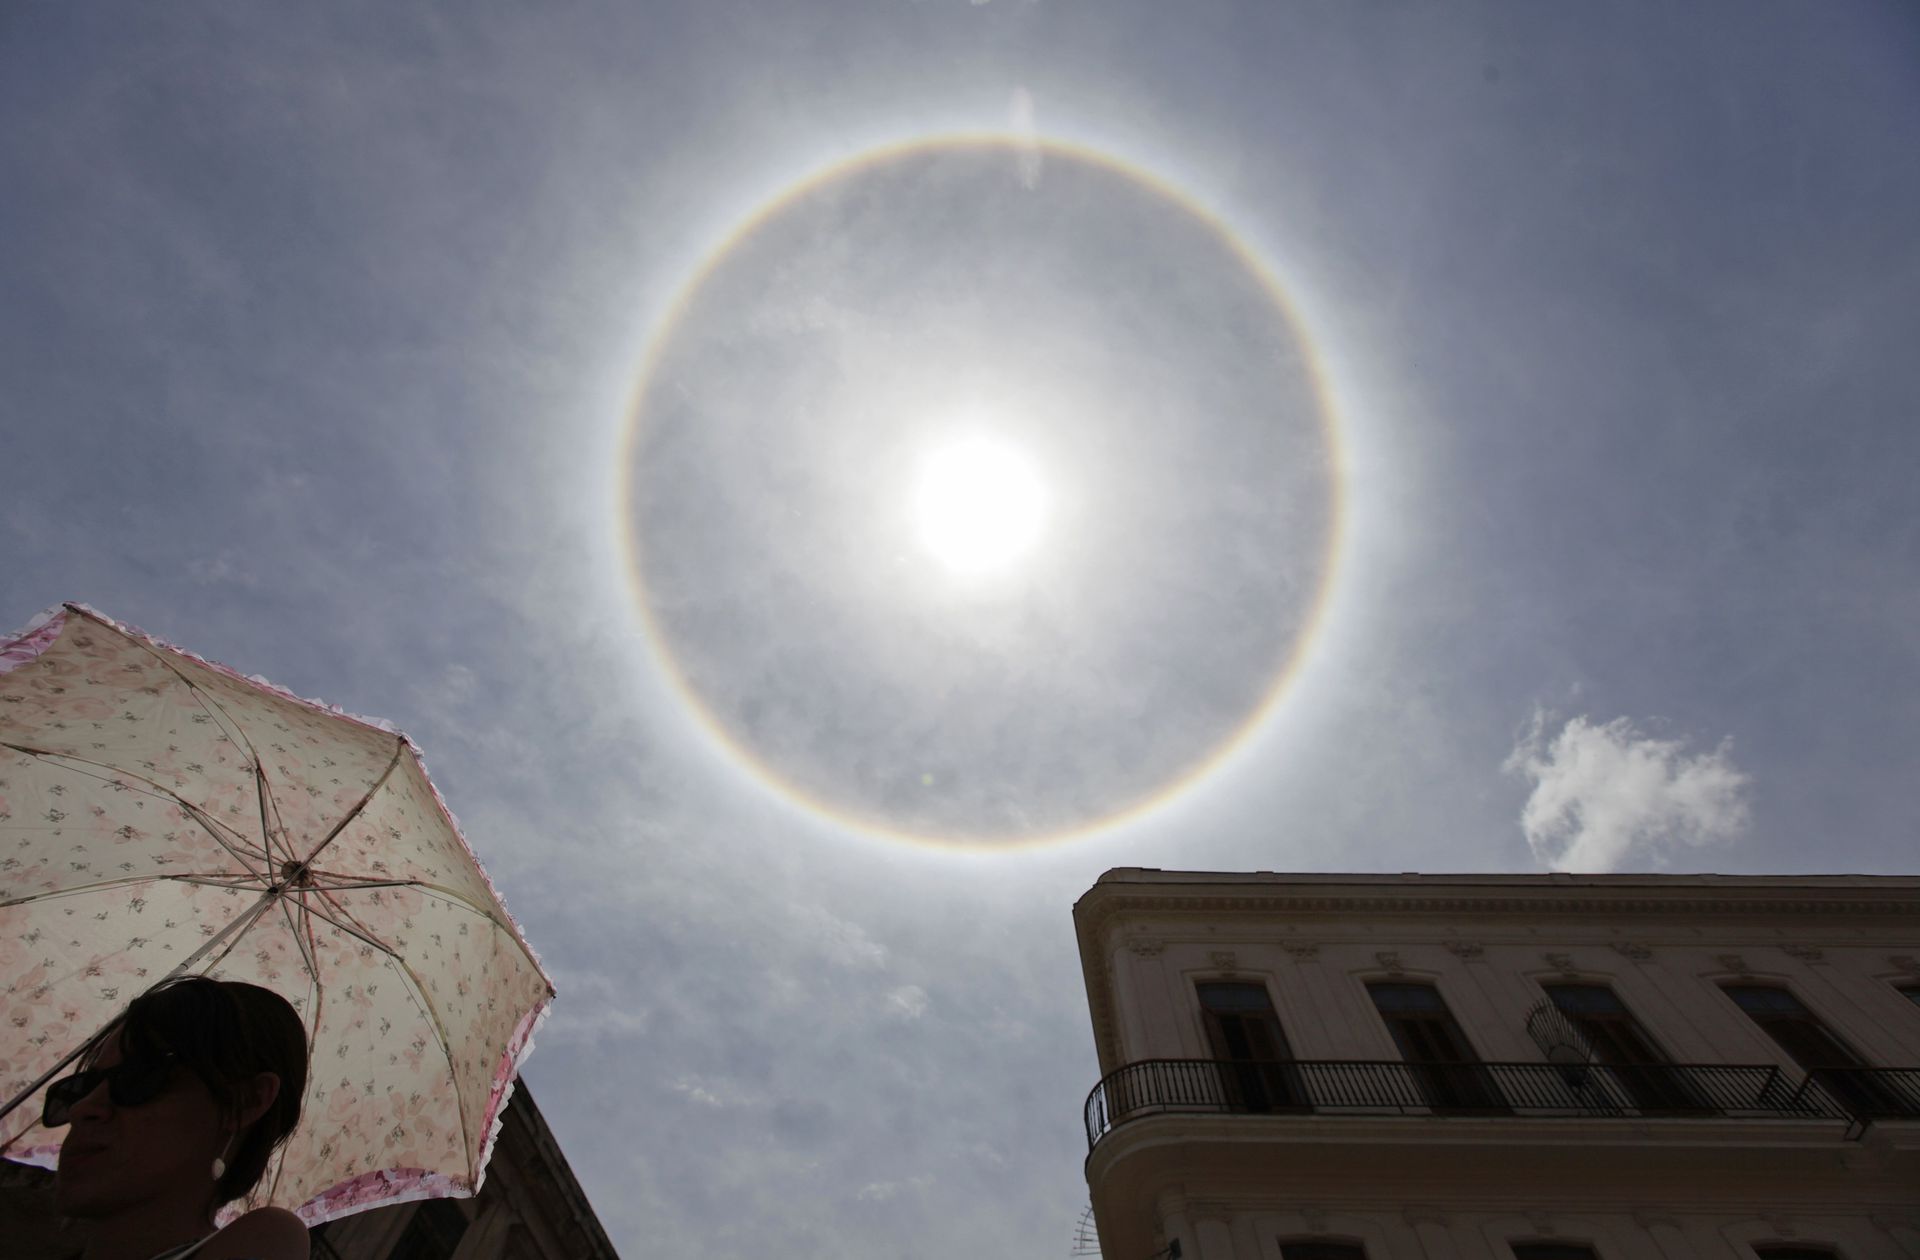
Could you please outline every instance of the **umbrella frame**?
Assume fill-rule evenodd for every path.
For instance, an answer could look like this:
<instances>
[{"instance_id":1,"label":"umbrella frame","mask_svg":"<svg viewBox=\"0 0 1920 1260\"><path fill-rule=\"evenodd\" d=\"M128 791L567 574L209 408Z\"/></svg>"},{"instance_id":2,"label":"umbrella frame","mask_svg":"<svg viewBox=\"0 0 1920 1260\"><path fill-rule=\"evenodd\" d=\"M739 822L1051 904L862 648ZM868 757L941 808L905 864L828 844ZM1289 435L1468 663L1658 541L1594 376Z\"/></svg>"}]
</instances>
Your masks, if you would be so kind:
<instances>
[{"instance_id":1,"label":"umbrella frame","mask_svg":"<svg viewBox=\"0 0 1920 1260\"><path fill-rule=\"evenodd\" d=\"M498 919L545 983L544 997L518 1022L496 1068L494 1093L483 1119L472 1187L463 1187L444 1174L430 1173L396 1179L392 1170L370 1172L325 1190L298 1210L311 1225L370 1207L428 1197L467 1197L479 1191L518 1072L533 1048L534 1036L550 1013L555 991L552 981L475 852L430 774L419 746L390 722L359 716L326 702L300 696L257 675L247 675L151 635L78 602L68 602L38 613L19 633L0 641L0 677L32 661L57 641L69 614L92 620L150 649L164 664L174 654L277 699L290 702L334 719L372 728L396 739L394 756L379 779L306 858L283 866L280 880L267 888L261 897L155 984L183 975L227 939L246 930L273 906L287 886L305 882L306 866L358 817L407 753L412 753L440 815L498 908ZM96 1044L114 1024L110 1020L29 1086L0 1107L3 1120ZM22 1157L7 1151L26 1131L0 1147L0 1157L50 1167L51 1157ZM360 936L350 925L335 923L338 928ZM31 755L39 750L8 745Z\"/></svg>"}]
</instances>

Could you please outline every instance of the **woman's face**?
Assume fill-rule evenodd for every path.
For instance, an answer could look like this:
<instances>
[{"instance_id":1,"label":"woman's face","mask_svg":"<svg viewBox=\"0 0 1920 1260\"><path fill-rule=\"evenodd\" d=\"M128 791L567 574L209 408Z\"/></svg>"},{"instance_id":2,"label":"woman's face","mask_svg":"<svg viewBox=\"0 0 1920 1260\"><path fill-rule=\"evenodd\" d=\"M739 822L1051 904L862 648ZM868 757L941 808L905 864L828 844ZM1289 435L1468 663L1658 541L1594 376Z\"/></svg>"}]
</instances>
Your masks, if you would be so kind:
<instances>
[{"instance_id":1,"label":"woman's face","mask_svg":"<svg viewBox=\"0 0 1920 1260\"><path fill-rule=\"evenodd\" d=\"M137 1106L116 1106L104 1081L72 1108L68 1133L60 1151L55 1191L56 1207L65 1216L98 1220L160 1199L199 1205L209 1202L213 1189L212 1161L222 1153L226 1135L220 1108L199 1078L188 1068L175 1064L158 1094ZM123 1048L117 1033L108 1040L91 1066L108 1069L122 1062Z\"/></svg>"}]
</instances>

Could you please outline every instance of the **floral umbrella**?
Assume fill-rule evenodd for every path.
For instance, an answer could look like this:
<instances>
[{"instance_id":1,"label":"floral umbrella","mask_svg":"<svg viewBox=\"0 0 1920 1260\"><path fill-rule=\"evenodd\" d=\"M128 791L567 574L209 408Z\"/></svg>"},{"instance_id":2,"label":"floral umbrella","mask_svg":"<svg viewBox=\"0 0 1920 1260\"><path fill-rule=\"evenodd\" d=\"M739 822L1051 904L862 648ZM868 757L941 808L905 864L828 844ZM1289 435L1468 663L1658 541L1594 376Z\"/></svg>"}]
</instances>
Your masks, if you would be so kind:
<instances>
[{"instance_id":1,"label":"floral umbrella","mask_svg":"<svg viewBox=\"0 0 1920 1260\"><path fill-rule=\"evenodd\" d=\"M425 773L416 746L389 727L348 716L160 643L76 604L49 613L0 650L0 1108L0 1154L50 1167L65 1131L40 1127L41 1093L130 999L167 976L197 974L261 984L287 996L310 1029L311 1065L302 1121L246 1207L272 1203L297 1210L310 1224L389 1201L476 1193L515 1075L554 991Z\"/></svg>"}]
</instances>

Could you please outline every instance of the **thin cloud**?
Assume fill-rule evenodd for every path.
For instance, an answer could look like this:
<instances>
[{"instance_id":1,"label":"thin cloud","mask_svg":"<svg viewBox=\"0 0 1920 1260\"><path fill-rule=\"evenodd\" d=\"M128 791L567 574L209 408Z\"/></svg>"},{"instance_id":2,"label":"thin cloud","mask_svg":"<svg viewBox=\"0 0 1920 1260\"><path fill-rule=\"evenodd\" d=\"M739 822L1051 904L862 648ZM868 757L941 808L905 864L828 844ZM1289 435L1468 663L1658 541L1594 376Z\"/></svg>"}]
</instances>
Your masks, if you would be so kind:
<instances>
[{"instance_id":1,"label":"thin cloud","mask_svg":"<svg viewBox=\"0 0 1920 1260\"><path fill-rule=\"evenodd\" d=\"M931 1002L924 989L917 985L908 984L896 988L887 994L886 1005L890 1013L909 1020L916 1020L925 1015Z\"/></svg>"},{"instance_id":2,"label":"thin cloud","mask_svg":"<svg viewBox=\"0 0 1920 1260\"><path fill-rule=\"evenodd\" d=\"M835 965L854 970L872 970L885 966L888 956L887 948L872 939L860 925L835 915L820 905L797 908L795 915L803 934Z\"/></svg>"},{"instance_id":3,"label":"thin cloud","mask_svg":"<svg viewBox=\"0 0 1920 1260\"><path fill-rule=\"evenodd\" d=\"M1580 715L1551 732L1553 717L1537 707L1528 727L1504 763L1503 770L1531 781L1533 788L1520 814L1520 826L1536 858L1551 869L1585 872L1609 871L1629 861L1663 866L1676 850L1731 842L1746 832L1750 819L1748 796L1752 778L1733 763L1729 738L1707 752L1690 752L1685 740L1659 738L1644 732L1624 716L1599 725Z\"/></svg>"},{"instance_id":4,"label":"thin cloud","mask_svg":"<svg viewBox=\"0 0 1920 1260\"><path fill-rule=\"evenodd\" d=\"M187 576L197 587L230 584L250 591L259 589L261 584L257 576L236 559L232 552L223 550L216 555L199 557L189 560L187 564Z\"/></svg>"},{"instance_id":5,"label":"thin cloud","mask_svg":"<svg viewBox=\"0 0 1920 1260\"><path fill-rule=\"evenodd\" d=\"M932 1185L934 1179L927 1175L919 1175L903 1181L894 1180L870 1182L860 1188L854 1196L858 1202L885 1202L895 1197L904 1190L921 1191Z\"/></svg>"},{"instance_id":6,"label":"thin cloud","mask_svg":"<svg viewBox=\"0 0 1920 1260\"><path fill-rule=\"evenodd\" d=\"M723 1108L747 1105L755 1100L747 1095L696 1075L682 1075L673 1082L671 1088L694 1103L709 1107Z\"/></svg>"}]
</instances>

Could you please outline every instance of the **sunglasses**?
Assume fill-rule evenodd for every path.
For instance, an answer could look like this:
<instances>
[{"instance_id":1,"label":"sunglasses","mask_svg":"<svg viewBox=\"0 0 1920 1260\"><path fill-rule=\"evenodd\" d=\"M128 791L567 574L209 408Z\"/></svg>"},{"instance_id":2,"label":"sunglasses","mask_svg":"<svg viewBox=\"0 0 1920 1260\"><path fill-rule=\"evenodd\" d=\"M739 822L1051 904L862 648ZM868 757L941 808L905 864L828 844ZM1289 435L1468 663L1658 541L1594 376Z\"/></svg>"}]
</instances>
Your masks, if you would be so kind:
<instances>
[{"instance_id":1,"label":"sunglasses","mask_svg":"<svg viewBox=\"0 0 1920 1260\"><path fill-rule=\"evenodd\" d=\"M166 1054L156 1059L132 1059L111 1067L84 1070L56 1081L48 1087L43 1104L42 1124L48 1128L69 1124L72 1110L104 1082L108 1087L110 1101L117 1107L133 1107L149 1102L165 1089L171 1078L174 1055Z\"/></svg>"}]
</instances>

